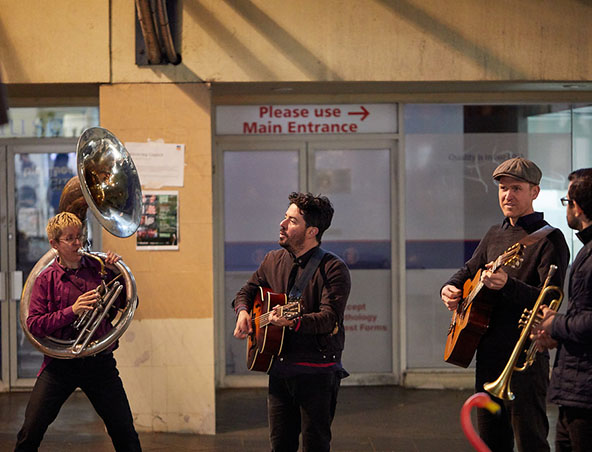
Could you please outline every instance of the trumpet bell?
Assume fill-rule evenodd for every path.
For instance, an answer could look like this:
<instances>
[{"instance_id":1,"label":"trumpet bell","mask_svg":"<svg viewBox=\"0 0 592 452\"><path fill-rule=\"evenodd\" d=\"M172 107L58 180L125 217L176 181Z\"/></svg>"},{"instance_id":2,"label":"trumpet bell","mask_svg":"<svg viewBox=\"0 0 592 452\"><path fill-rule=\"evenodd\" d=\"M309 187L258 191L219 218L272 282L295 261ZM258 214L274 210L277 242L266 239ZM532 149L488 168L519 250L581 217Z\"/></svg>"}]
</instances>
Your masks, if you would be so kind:
<instances>
[{"instance_id":1,"label":"trumpet bell","mask_svg":"<svg viewBox=\"0 0 592 452\"><path fill-rule=\"evenodd\" d=\"M128 152L121 142L108 130L98 127L92 127L85 130L79 138L77 146L77 170L80 189L85 200L94 215L106 230L117 237L128 237L134 234L140 223L142 207L142 197L141 186L137 170Z\"/></svg>"},{"instance_id":2,"label":"trumpet bell","mask_svg":"<svg viewBox=\"0 0 592 452\"><path fill-rule=\"evenodd\" d=\"M511 374L507 375L512 371L508 370L500 375L497 380L493 382L484 384L483 388L489 393L495 397L506 400L513 400L516 398L510 388L510 382Z\"/></svg>"}]
</instances>

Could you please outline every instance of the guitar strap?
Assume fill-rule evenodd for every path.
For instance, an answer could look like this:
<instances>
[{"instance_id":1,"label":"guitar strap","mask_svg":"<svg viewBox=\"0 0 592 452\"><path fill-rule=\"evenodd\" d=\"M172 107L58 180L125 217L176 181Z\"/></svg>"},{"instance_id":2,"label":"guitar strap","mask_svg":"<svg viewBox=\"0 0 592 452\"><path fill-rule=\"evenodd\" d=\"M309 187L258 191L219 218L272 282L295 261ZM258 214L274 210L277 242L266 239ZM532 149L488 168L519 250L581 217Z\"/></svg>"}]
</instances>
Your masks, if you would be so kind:
<instances>
[{"instance_id":1,"label":"guitar strap","mask_svg":"<svg viewBox=\"0 0 592 452\"><path fill-rule=\"evenodd\" d=\"M304 289L307 285L323 258L326 253L327 252L320 247L318 247L309 260L300 276L290 291L288 298L290 300L298 300L301 296Z\"/></svg>"},{"instance_id":2,"label":"guitar strap","mask_svg":"<svg viewBox=\"0 0 592 452\"><path fill-rule=\"evenodd\" d=\"M525 246L529 246L537 242L549 234L556 229L550 225L546 225L526 236L517 243L519 243Z\"/></svg>"}]
</instances>

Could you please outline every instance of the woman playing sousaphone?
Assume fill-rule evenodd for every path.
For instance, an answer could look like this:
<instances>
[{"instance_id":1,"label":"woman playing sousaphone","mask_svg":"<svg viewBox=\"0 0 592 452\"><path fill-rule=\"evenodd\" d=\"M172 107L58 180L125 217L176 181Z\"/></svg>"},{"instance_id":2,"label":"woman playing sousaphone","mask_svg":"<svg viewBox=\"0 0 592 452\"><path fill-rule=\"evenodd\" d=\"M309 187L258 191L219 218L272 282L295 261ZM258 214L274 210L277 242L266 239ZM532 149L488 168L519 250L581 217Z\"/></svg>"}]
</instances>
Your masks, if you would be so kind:
<instances>
[{"instance_id":1,"label":"woman playing sousaphone","mask_svg":"<svg viewBox=\"0 0 592 452\"><path fill-rule=\"evenodd\" d=\"M37 450L48 426L56 417L62 405L75 389L81 388L104 421L116 450L132 451L141 449L129 405L112 351L118 346L116 342L96 356L71 359L56 359L46 355L43 362L26 410L24 423L18 434L16 451ZM94 259L80 253L82 223L73 213L63 212L50 219L46 228L50 245L57 253L57 258L36 279L32 290L27 325L33 336L44 337L50 335L59 339L70 340L79 334L72 325L79 316L92 310L99 297L97 289L103 283L100 264ZM101 337L112 328L109 317L105 317L96 328L96 336ZM116 254L109 252L105 260L105 264L114 264L120 259ZM116 276L111 270L107 269L107 280Z\"/></svg>"},{"instance_id":2,"label":"woman playing sousaphone","mask_svg":"<svg viewBox=\"0 0 592 452\"><path fill-rule=\"evenodd\" d=\"M60 200L60 213L48 221L47 234L51 248L36 264L26 281L20 303L21 325L26 336L45 356L26 410L24 423L17 437L16 451L37 450L48 427L56 417L62 405L75 389L82 388L105 423L116 451L137 451L141 449L127 398L113 355L120 337L130 324L137 306L137 297L135 281L129 269L115 253L90 253L81 248L86 241L84 222L88 207L106 230L117 237L129 237L137 230L141 212L141 187L136 169L126 149L116 137L104 128L93 127L84 131L77 144L77 175L66 184Z\"/></svg>"}]
</instances>

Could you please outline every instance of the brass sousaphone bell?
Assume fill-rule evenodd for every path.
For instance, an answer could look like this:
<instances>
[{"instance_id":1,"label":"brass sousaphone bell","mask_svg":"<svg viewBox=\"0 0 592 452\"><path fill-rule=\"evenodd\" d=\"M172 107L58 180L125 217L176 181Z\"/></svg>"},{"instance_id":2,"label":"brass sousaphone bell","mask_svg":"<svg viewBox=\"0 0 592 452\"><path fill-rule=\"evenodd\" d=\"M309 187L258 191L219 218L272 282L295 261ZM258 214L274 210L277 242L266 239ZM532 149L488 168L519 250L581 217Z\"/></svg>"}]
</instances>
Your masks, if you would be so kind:
<instances>
[{"instance_id":1,"label":"brass sousaphone bell","mask_svg":"<svg viewBox=\"0 0 592 452\"><path fill-rule=\"evenodd\" d=\"M77 142L77 175L68 181L61 195L59 210L75 213L85 225L87 207L107 231L118 237L124 238L133 235L139 226L142 208L141 186L136 168L128 152L120 141L108 130L98 127L85 129ZM51 357L65 359L92 356L108 348L126 331L134 315L138 301L135 279L129 269L122 260L108 267L118 273L123 285L116 281L110 291L102 294L102 298L83 320L79 317L78 323L81 333L76 339L64 340L49 336L41 338L35 336L29 331L26 321L28 316L31 294L35 281L41 272L49 266L57 256L57 252L52 248L36 264L31 271L25 283L20 304L20 323L25 335L38 350ZM93 338L97 327L123 288L125 288L126 301L112 322L113 328L101 338ZM79 250L79 253L99 260L103 270L106 254Z\"/></svg>"}]
</instances>

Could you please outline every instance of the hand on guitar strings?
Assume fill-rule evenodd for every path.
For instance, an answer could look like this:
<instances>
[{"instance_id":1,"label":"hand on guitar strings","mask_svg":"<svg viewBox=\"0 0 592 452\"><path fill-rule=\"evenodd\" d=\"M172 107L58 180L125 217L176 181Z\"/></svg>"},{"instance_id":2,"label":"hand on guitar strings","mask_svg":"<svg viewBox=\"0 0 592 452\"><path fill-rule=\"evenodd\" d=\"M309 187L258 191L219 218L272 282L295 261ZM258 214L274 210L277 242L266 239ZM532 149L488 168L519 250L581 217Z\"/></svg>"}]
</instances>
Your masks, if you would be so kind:
<instances>
[{"instance_id":1,"label":"hand on guitar strings","mask_svg":"<svg viewBox=\"0 0 592 452\"><path fill-rule=\"evenodd\" d=\"M240 339L244 339L248 337L248 335L252 333L251 319L251 315L245 310L241 310L238 314L235 328L234 333L234 337Z\"/></svg>"},{"instance_id":2,"label":"hand on guitar strings","mask_svg":"<svg viewBox=\"0 0 592 452\"><path fill-rule=\"evenodd\" d=\"M282 314L278 313L278 309L282 306L276 305L273 309L273 310L269 312L269 322L274 325L281 327L288 327L292 325L294 321L286 319Z\"/></svg>"},{"instance_id":3,"label":"hand on guitar strings","mask_svg":"<svg viewBox=\"0 0 592 452\"><path fill-rule=\"evenodd\" d=\"M458 288L452 285L447 285L442 288L441 294L441 298L444 303L450 312L456 309L462 297L462 291Z\"/></svg>"},{"instance_id":4,"label":"hand on guitar strings","mask_svg":"<svg viewBox=\"0 0 592 452\"><path fill-rule=\"evenodd\" d=\"M502 269L498 269L494 273L491 269L493 266L493 262L486 264L486 269L482 272L481 277L481 282L488 288L494 290L499 290L503 288L507 282L508 276L506 272Z\"/></svg>"}]
</instances>

